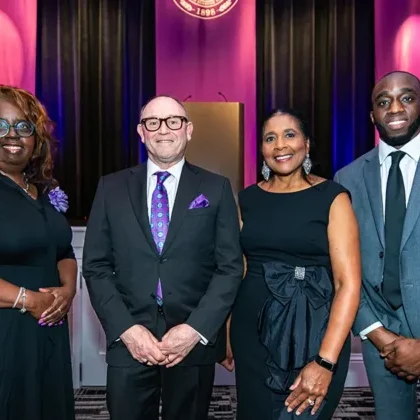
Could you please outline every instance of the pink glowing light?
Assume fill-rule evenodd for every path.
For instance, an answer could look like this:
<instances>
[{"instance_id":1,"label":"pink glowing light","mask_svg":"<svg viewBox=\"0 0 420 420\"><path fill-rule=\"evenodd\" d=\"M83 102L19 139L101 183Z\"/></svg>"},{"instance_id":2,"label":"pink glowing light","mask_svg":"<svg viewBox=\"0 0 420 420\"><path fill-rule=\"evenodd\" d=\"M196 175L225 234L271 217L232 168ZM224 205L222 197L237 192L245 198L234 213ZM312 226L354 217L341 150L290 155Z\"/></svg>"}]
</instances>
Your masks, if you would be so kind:
<instances>
[{"instance_id":1,"label":"pink glowing light","mask_svg":"<svg viewBox=\"0 0 420 420\"><path fill-rule=\"evenodd\" d=\"M420 77L420 48L419 44L420 40L420 15L412 15L406 19L399 29L395 38L394 47L394 67L397 69L410 72L414 74L418 77Z\"/></svg>"},{"instance_id":2,"label":"pink glowing light","mask_svg":"<svg viewBox=\"0 0 420 420\"><path fill-rule=\"evenodd\" d=\"M17 85L21 85L24 72L24 61L23 42L18 29L11 18L7 14L0 10L0 24L1 32L0 53L0 84Z\"/></svg>"}]
</instances>

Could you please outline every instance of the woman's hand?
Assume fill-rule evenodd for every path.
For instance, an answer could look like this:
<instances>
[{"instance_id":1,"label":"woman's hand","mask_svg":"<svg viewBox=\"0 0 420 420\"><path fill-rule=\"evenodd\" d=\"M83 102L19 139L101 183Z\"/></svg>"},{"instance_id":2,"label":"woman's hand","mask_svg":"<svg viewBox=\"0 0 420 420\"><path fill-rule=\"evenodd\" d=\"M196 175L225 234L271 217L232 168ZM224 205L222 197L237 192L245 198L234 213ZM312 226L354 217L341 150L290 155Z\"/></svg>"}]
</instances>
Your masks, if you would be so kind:
<instances>
[{"instance_id":1,"label":"woman's hand","mask_svg":"<svg viewBox=\"0 0 420 420\"><path fill-rule=\"evenodd\" d=\"M54 297L52 294L48 294L27 290L26 292L27 296L25 304L25 307L30 314L36 319L40 319L42 314L52 305L54 301ZM20 300L17 307L22 309L22 298Z\"/></svg>"},{"instance_id":2,"label":"woman's hand","mask_svg":"<svg viewBox=\"0 0 420 420\"><path fill-rule=\"evenodd\" d=\"M51 326L60 322L62 322L63 319L67 314L70 309L73 299L75 295L75 289L64 286L59 287L40 288L40 293L46 293L50 294L55 298L51 305L43 312L40 319L40 323L42 326L46 325Z\"/></svg>"},{"instance_id":3,"label":"woman's hand","mask_svg":"<svg viewBox=\"0 0 420 420\"><path fill-rule=\"evenodd\" d=\"M312 415L316 413L326 395L332 379L332 372L320 366L315 362L311 362L303 368L293 384L290 388L292 392L286 400L285 404L288 408L288 412L292 412L297 407L296 414L301 414L304 410L310 406L313 406L311 413Z\"/></svg>"},{"instance_id":4,"label":"woman's hand","mask_svg":"<svg viewBox=\"0 0 420 420\"><path fill-rule=\"evenodd\" d=\"M222 361L219 363L226 369L230 372L232 372L234 368L234 362L232 350L230 342L228 340L226 347L226 358Z\"/></svg>"}]
</instances>

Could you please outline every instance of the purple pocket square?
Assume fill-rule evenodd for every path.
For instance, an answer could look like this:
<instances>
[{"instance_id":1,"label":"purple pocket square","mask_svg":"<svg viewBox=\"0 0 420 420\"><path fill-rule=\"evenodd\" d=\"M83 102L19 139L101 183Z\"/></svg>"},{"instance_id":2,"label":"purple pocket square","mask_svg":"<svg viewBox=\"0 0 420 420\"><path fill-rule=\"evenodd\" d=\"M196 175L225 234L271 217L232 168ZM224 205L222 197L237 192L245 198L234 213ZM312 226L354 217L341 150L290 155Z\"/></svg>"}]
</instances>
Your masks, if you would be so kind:
<instances>
[{"instance_id":1,"label":"purple pocket square","mask_svg":"<svg viewBox=\"0 0 420 420\"><path fill-rule=\"evenodd\" d=\"M199 196L194 199L191 203L189 207L190 211L192 209L205 208L209 206L209 202L207 198L202 194L199 195Z\"/></svg>"}]
</instances>

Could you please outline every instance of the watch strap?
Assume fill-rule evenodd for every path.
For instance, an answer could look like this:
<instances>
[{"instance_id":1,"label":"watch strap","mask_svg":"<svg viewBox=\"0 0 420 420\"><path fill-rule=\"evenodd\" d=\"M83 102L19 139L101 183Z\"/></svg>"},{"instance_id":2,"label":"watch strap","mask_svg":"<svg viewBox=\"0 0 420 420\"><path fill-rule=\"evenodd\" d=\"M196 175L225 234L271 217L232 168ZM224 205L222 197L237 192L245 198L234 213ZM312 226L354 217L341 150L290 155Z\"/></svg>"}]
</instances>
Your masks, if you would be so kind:
<instances>
[{"instance_id":1,"label":"watch strap","mask_svg":"<svg viewBox=\"0 0 420 420\"><path fill-rule=\"evenodd\" d=\"M332 372L335 372L336 368L336 364L333 363L323 358L319 355L318 354L315 358L315 362L322 367Z\"/></svg>"}]
</instances>

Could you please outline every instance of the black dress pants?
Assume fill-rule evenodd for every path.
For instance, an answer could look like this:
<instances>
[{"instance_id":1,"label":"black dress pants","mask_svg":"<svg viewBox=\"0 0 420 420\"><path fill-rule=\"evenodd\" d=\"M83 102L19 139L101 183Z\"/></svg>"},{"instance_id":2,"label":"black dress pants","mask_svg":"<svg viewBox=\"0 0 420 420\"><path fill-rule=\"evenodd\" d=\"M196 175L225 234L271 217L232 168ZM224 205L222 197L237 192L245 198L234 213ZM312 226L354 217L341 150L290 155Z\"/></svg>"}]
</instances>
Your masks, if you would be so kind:
<instances>
[{"instance_id":1,"label":"black dress pants","mask_svg":"<svg viewBox=\"0 0 420 420\"><path fill-rule=\"evenodd\" d=\"M111 420L159 420L159 403L162 398L162 420L207 420L214 379L215 369L215 364L200 366L176 366L169 368L158 366L147 366L139 363L129 367L120 367L108 366L107 377L107 403L110 414ZM163 313L159 313L157 330L162 337L166 327Z\"/></svg>"}]
</instances>

